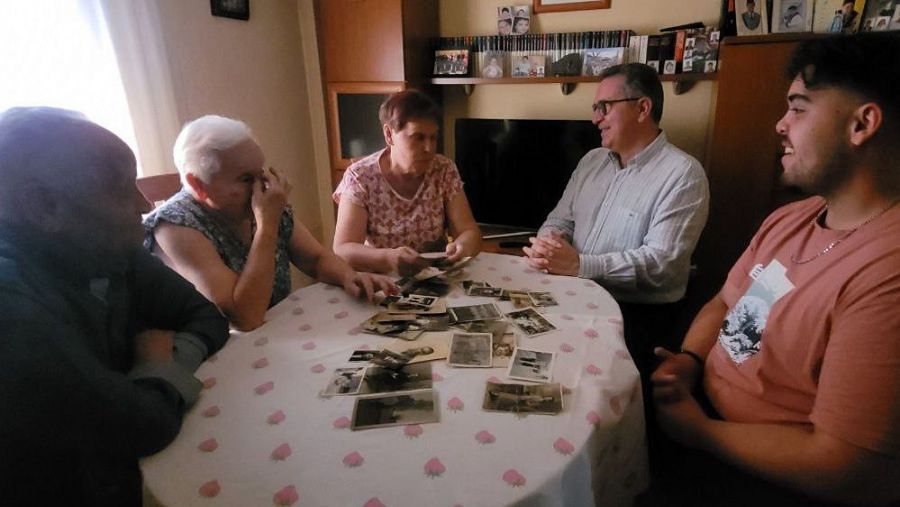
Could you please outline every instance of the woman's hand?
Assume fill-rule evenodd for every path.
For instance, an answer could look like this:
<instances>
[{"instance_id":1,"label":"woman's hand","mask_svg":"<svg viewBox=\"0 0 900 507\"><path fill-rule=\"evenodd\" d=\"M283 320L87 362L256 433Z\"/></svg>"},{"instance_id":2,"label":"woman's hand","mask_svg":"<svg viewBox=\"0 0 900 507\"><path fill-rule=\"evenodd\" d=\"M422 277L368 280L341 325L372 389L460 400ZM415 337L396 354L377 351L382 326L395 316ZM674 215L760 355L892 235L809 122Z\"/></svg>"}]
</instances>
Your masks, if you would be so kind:
<instances>
[{"instance_id":1,"label":"woman's hand","mask_svg":"<svg viewBox=\"0 0 900 507\"><path fill-rule=\"evenodd\" d=\"M287 197L292 187L286 178L273 168L268 168L253 184L253 193L251 199L251 207L258 225L265 223L277 225L287 203Z\"/></svg>"},{"instance_id":2,"label":"woman's hand","mask_svg":"<svg viewBox=\"0 0 900 507\"><path fill-rule=\"evenodd\" d=\"M463 257L464 251L463 245L455 241L447 244L445 251L447 255L446 260L447 263L452 265L458 261Z\"/></svg>"},{"instance_id":3,"label":"woman's hand","mask_svg":"<svg viewBox=\"0 0 900 507\"><path fill-rule=\"evenodd\" d=\"M429 261L419 256L418 251L406 246L393 248L390 253L391 263L391 268L402 276L407 276L414 275L429 265Z\"/></svg>"},{"instance_id":4,"label":"woman's hand","mask_svg":"<svg viewBox=\"0 0 900 507\"><path fill-rule=\"evenodd\" d=\"M399 293L399 289L391 278L383 275L354 271L343 280L342 285L345 291L355 298L360 298L364 297L368 302L373 303L375 294L379 291L383 291L385 295L394 295Z\"/></svg>"}]
</instances>

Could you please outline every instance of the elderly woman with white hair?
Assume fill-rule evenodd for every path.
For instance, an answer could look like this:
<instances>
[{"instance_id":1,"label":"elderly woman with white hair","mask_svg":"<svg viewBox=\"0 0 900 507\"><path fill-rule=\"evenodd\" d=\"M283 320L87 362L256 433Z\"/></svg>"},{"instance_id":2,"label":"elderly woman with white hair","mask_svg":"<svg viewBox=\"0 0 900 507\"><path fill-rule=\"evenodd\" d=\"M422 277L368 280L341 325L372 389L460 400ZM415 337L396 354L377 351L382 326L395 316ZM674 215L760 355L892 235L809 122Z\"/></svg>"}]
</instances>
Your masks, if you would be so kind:
<instances>
[{"instance_id":1,"label":"elderly woman with white hair","mask_svg":"<svg viewBox=\"0 0 900 507\"><path fill-rule=\"evenodd\" d=\"M355 297L365 296L370 302L377 291L393 294L398 290L391 280L383 276L356 272L344 261L319 243L295 217L286 200L292 186L283 175L273 168L264 169L264 155L247 125L239 121L209 114L184 126L175 143L173 154L184 188L145 218L144 245L172 268L196 286L201 293L220 308L237 330L251 330L262 325L267 309L285 298L290 292L290 262L305 273L324 282L343 286L344 290Z\"/></svg>"}]
</instances>

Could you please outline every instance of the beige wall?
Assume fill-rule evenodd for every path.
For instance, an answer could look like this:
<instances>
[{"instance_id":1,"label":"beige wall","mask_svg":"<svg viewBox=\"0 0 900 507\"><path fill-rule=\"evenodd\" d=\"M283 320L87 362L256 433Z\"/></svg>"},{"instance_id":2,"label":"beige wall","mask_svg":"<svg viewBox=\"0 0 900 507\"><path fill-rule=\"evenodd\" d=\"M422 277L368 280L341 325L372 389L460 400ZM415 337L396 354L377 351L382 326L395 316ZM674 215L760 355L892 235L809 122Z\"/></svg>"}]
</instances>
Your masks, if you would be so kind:
<instances>
[{"instance_id":1,"label":"beige wall","mask_svg":"<svg viewBox=\"0 0 900 507\"><path fill-rule=\"evenodd\" d=\"M596 85L592 83L580 83L570 95L563 96L558 84L516 85L477 85L470 97L464 94L461 86L444 86L445 130L445 148L448 154L453 154L452 121L459 117L486 118L585 119L590 119L590 106ZM532 14L531 30L538 33L626 29L631 29L640 34L656 33L659 28L697 21L715 25L718 21L720 0L694 0L674 2L670 0L613 0L611 9ZM715 82L700 82L688 92L677 96L673 94L673 83L664 83L665 102L662 126L671 141L703 162ZM494 34L496 29L496 6L530 2L523 0L440 0L441 34L447 36Z\"/></svg>"},{"instance_id":2,"label":"beige wall","mask_svg":"<svg viewBox=\"0 0 900 507\"><path fill-rule=\"evenodd\" d=\"M183 123L204 114L219 114L243 120L252 128L267 157L267 164L284 171L294 184L290 199L297 216L318 238L322 238L322 228L308 94L297 2L283 0L251 1L251 14L249 22L211 16L209 2L197 0L164 0L159 3L161 23L172 73L173 85L179 119Z\"/></svg>"}]
</instances>

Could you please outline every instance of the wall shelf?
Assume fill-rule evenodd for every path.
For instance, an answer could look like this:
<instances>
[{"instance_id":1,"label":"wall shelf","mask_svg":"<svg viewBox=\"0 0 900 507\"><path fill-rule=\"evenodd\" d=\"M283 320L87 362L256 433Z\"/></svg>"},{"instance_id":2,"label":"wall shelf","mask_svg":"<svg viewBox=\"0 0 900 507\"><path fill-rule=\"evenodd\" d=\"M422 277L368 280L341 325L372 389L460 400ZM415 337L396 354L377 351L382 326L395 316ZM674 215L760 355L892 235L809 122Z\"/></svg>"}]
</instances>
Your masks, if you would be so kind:
<instances>
[{"instance_id":1,"label":"wall shelf","mask_svg":"<svg viewBox=\"0 0 900 507\"><path fill-rule=\"evenodd\" d=\"M578 83L594 83L599 82L601 78L590 76L559 76L553 77L517 78L509 77L492 79L488 78L456 77L436 77L431 79L431 83L437 85L463 85L466 95L471 95L475 85L512 84L538 84L559 83L563 94L567 95L572 92ZM675 83L675 94L680 94L689 90L696 81L717 80L717 73L685 73L681 74L667 74L658 76L662 82L670 81Z\"/></svg>"}]
</instances>

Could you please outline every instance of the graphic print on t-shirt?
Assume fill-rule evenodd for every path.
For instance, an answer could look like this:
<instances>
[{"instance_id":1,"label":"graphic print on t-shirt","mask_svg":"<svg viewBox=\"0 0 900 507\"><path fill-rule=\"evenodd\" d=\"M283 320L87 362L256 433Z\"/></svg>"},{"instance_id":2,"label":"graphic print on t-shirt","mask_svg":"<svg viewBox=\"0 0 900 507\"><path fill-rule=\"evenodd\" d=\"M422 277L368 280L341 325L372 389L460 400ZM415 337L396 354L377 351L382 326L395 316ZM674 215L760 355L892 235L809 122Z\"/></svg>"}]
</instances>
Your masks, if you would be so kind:
<instances>
[{"instance_id":1,"label":"graphic print on t-shirt","mask_svg":"<svg viewBox=\"0 0 900 507\"><path fill-rule=\"evenodd\" d=\"M753 283L727 314L720 331L718 341L734 362L740 364L760 351L762 335L766 325L771 307L783 296L795 287L788 279L785 267L776 260L772 260L768 266L756 265L749 275L754 279Z\"/></svg>"}]
</instances>

